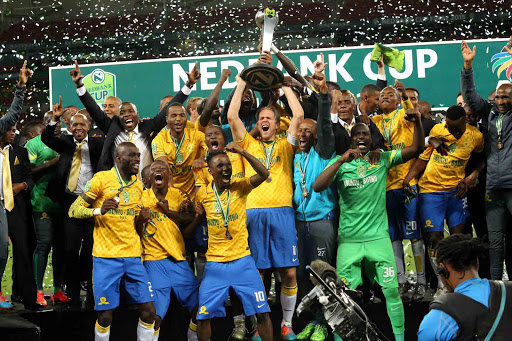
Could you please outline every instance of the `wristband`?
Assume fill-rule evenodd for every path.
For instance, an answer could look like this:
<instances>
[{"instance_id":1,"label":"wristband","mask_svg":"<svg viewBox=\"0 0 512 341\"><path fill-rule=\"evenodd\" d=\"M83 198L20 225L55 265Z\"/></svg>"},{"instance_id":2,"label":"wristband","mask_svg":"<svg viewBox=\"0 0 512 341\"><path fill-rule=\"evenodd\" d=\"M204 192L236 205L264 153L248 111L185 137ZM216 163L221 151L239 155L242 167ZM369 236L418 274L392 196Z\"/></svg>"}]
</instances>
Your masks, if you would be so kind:
<instances>
[{"instance_id":1,"label":"wristband","mask_svg":"<svg viewBox=\"0 0 512 341\"><path fill-rule=\"evenodd\" d=\"M273 43L270 48L271 52L273 52L275 54L279 53L280 51Z\"/></svg>"}]
</instances>

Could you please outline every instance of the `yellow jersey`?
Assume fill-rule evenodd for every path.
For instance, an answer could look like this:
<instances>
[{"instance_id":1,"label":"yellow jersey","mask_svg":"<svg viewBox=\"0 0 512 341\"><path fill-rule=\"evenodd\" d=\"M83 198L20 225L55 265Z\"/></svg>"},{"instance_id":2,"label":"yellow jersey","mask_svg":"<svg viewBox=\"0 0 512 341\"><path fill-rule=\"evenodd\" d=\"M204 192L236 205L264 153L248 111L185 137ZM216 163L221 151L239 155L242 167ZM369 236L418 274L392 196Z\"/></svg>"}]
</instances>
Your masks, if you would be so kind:
<instances>
[{"instance_id":1,"label":"yellow jersey","mask_svg":"<svg viewBox=\"0 0 512 341\"><path fill-rule=\"evenodd\" d=\"M187 120L186 124L186 128L193 129L195 128L195 123L188 120Z\"/></svg>"},{"instance_id":2,"label":"yellow jersey","mask_svg":"<svg viewBox=\"0 0 512 341\"><path fill-rule=\"evenodd\" d=\"M200 188L197 194L197 200L202 203L206 213L208 232L208 250L206 254L207 261L222 262L229 262L250 255L250 251L248 243L248 233L246 223L246 205L248 194L254 189L250 182L249 178L231 180L229 191L228 230L225 226L222 211L226 212L228 201L228 190L225 190L218 196L222 204L222 209L219 205L211 183ZM231 235L232 239L228 239L227 232Z\"/></svg>"},{"instance_id":3,"label":"yellow jersey","mask_svg":"<svg viewBox=\"0 0 512 341\"><path fill-rule=\"evenodd\" d=\"M212 124L209 121L206 127L203 127L200 123L200 118L199 116L194 124L194 129L203 133L205 133L207 128Z\"/></svg>"},{"instance_id":4,"label":"yellow jersey","mask_svg":"<svg viewBox=\"0 0 512 341\"><path fill-rule=\"evenodd\" d=\"M406 102L402 101L402 109L394 111L386 115L384 114L373 116L372 119L384 138L385 146L390 150L400 150L412 144L414 135L414 123L406 120L405 115L406 110L413 108L412 104L409 99ZM407 162L389 169L386 184L386 191L403 188L403 182L415 160L412 159ZM414 179L410 181L411 186L416 184L418 180Z\"/></svg>"},{"instance_id":5,"label":"yellow jersey","mask_svg":"<svg viewBox=\"0 0 512 341\"><path fill-rule=\"evenodd\" d=\"M231 179L239 179L244 177L244 166L242 158L240 154L236 153L226 152L231 162L232 168L232 174ZM206 185L207 185L213 181L213 177L208 170L208 164L206 166L200 169L194 169L195 181L196 187L200 187Z\"/></svg>"},{"instance_id":6,"label":"yellow jersey","mask_svg":"<svg viewBox=\"0 0 512 341\"><path fill-rule=\"evenodd\" d=\"M278 138L271 143L267 143L254 139L250 134L246 133L241 141L236 141L240 146L254 156L270 170L270 178L252 191L248 198L247 205L247 209L263 208L292 207L293 187L292 189L293 170L294 148L288 141L286 137ZM249 163L244 159L245 176L249 178L256 173ZM268 159L269 165L265 162L266 154Z\"/></svg>"},{"instance_id":7,"label":"yellow jersey","mask_svg":"<svg viewBox=\"0 0 512 341\"><path fill-rule=\"evenodd\" d=\"M445 192L454 189L465 177L465 169L472 152L478 153L484 151L484 139L482 133L476 128L466 123L466 129L461 138L457 140L448 130L445 123L435 124L430 133L430 136L444 138L447 140L448 152L446 156L442 156L433 147L429 145L419 158L428 162L427 166L424 173L420 179L418 184L421 193L438 192Z\"/></svg>"},{"instance_id":8,"label":"yellow jersey","mask_svg":"<svg viewBox=\"0 0 512 341\"><path fill-rule=\"evenodd\" d=\"M195 186L194 176L192 168L192 164L195 159L203 157L204 159L206 145L204 141L205 139L204 133L197 131L194 129L185 128L183 137L181 141L176 141L171 135L169 129L165 128L152 140L152 152L155 160L161 157L165 157L171 169L173 177L173 187L180 189L192 197Z\"/></svg>"},{"instance_id":9,"label":"yellow jersey","mask_svg":"<svg viewBox=\"0 0 512 341\"><path fill-rule=\"evenodd\" d=\"M177 261L185 260L185 248L184 239L180 230L176 223L167 217L157 205L158 201L152 189L148 189L143 192L142 197L142 206L150 209L152 220L155 224L157 229L155 235L149 238L142 237L143 251L143 260L160 260L171 256ZM170 186L165 198L168 202L169 210L179 212L179 206L186 198L182 191ZM149 225L148 229L151 231L155 228Z\"/></svg>"},{"instance_id":10,"label":"yellow jersey","mask_svg":"<svg viewBox=\"0 0 512 341\"><path fill-rule=\"evenodd\" d=\"M127 257L140 257L142 252L141 242L135 228L135 220L140 211L140 205L143 189L140 180L134 175L128 184L119 195L119 207L115 210L110 210L104 215L95 216L95 226L93 234L94 245L92 255L96 257L112 258ZM119 189L123 186L127 185L123 180L118 177L116 168L115 167L110 170L96 173L90 181L85 185L85 195L94 200L92 208L100 208L105 200L117 196Z\"/></svg>"}]
</instances>

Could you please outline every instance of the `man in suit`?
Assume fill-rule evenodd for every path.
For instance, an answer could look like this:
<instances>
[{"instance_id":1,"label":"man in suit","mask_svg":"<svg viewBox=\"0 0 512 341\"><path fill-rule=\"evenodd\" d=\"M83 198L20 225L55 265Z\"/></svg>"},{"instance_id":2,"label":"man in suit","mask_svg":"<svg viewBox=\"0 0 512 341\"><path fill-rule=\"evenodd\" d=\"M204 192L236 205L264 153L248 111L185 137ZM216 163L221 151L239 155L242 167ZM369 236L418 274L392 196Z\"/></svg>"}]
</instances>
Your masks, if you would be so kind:
<instances>
[{"instance_id":1,"label":"man in suit","mask_svg":"<svg viewBox=\"0 0 512 341\"><path fill-rule=\"evenodd\" d=\"M200 71L196 69L197 63L193 70L188 75L188 80L186 84L160 112L158 115L151 119L140 121L138 112L136 107L133 103L125 102L121 104L118 116L114 116L110 118L101 110L85 88L82 82L83 75L81 73L77 63L75 60L75 68L70 71L73 81L77 87L77 93L80 99L98 127L105 133L106 137L98 166L98 171L110 170L114 165L114 161L113 157L116 146L123 142L132 142L137 146L141 154L141 159L140 170L152 163L151 141L166 124L167 110L171 104L176 102L183 103L190 93L192 88L200 77Z\"/></svg>"},{"instance_id":2,"label":"man in suit","mask_svg":"<svg viewBox=\"0 0 512 341\"><path fill-rule=\"evenodd\" d=\"M30 163L26 148L14 145L16 125L0 136L0 162L2 169L1 193L3 197L3 206L0 211L5 212L0 219L0 225L7 223L9 236L13 246L13 286L28 309L32 309L35 304L36 288L33 274L32 257L35 248L36 240L32 220L30 197L30 192L34 184L32 177Z\"/></svg>"},{"instance_id":3,"label":"man in suit","mask_svg":"<svg viewBox=\"0 0 512 341\"><path fill-rule=\"evenodd\" d=\"M15 126L21 114L23 101L25 93L25 86L28 80L33 74L31 70L26 68L27 61L25 61L20 71L18 83L15 92L15 96L7 114L0 118L0 135L4 134L14 126ZM0 280L3 276L8 257L9 233L6 214L4 209L5 207L5 198L2 191L0 191L1 206L0 211ZM0 310L13 308L12 303L8 302L2 294L1 283L0 284ZM3 179L3 171L1 166L0 169L0 174ZM13 201L10 201L8 205L14 205ZM11 196L12 195L8 194L8 200L10 200Z\"/></svg>"},{"instance_id":4,"label":"man in suit","mask_svg":"<svg viewBox=\"0 0 512 341\"><path fill-rule=\"evenodd\" d=\"M367 117L371 112L375 112L378 102L378 96L376 101L369 101L363 100L363 93L366 98L372 99L373 92L378 92L378 88L374 85L366 85L361 92L361 105L357 105L351 93L347 90L334 91L331 106L331 117L332 127L335 138L336 154L342 156L349 147L351 142L350 133L352 127L357 123L362 122L363 113ZM372 141L371 150L380 149L384 149L384 141L381 133L373 121L368 120L370 130L372 137ZM364 89L367 87L373 87L373 91Z\"/></svg>"},{"instance_id":5,"label":"man in suit","mask_svg":"<svg viewBox=\"0 0 512 341\"><path fill-rule=\"evenodd\" d=\"M48 189L46 194L51 198L61 203L66 212L79 195L85 192L89 181L97 171L97 167L105 140L103 136L98 137L88 136L90 124L86 116L79 112L70 118L70 131L72 135L64 135L56 136L55 129L58 124L63 113L62 102L53 106L53 117L41 135L41 141L60 155L55 176L49 183ZM93 304L92 295L92 252L94 223L93 219L74 219L65 214L64 223L64 229L66 264L66 273L67 293L73 306L81 307L80 292L81 272L86 274L88 301L86 305ZM81 257L86 258L87 262L80 262ZM85 270L80 268L85 266Z\"/></svg>"}]
</instances>

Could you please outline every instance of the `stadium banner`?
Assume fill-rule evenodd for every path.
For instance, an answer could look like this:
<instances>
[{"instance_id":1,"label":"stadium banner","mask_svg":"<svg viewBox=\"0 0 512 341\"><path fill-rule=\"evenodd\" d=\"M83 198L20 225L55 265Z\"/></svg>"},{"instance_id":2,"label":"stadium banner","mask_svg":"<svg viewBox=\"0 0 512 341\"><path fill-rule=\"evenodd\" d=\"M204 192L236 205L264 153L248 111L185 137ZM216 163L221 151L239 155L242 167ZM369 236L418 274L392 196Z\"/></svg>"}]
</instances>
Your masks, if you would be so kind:
<instances>
[{"instance_id":1,"label":"stadium banner","mask_svg":"<svg viewBox=\"0 0 512 341\"><path fill-rule=\"evenodd\" d=\"M113 95L136 104L141 118L155 116L158 112L160 100L164 96L177 93L185 83L187 78L185 71L191 70L197 60L202 76L190 96L207 97L214 87L221 74L222 69L228 68L232 70L230 78L224 85L220 98L225 98L236 85L235 75L245 67L255 62L258 57L258 53L236 54L127 61L80 65L86 87L98 104L102 104L106 97ZM461 40L448 42L437 42L387 45L405 51L405 63L401 74L390 68L386 68L388 84L393 84L395 79L402 81L406 87L416 87L425 94L420 99L429 101L433 107L446 107L455 104L456 96L460 90L460 74L463 64L461 53ZM302 74L312 74L313 64L321 52L328 64L325 71L328 79L357 94L364 85L376 81L377 65L369 60L374 46L330 48L303 50L283 51L295 64ZM511 78L512 62L510 57L503 51L508 39L468 40L469 47L476 45L476 56L473 65L477 90L484 98L495 89L499 80ZM57 103L59 94L63 97L63 106L74 105L82 108L69 72L74 66L65 66L51 67L49 71L51 104ZM282 65L274 55L273 64L282 70Z\"/></svg>"}]
</instances>

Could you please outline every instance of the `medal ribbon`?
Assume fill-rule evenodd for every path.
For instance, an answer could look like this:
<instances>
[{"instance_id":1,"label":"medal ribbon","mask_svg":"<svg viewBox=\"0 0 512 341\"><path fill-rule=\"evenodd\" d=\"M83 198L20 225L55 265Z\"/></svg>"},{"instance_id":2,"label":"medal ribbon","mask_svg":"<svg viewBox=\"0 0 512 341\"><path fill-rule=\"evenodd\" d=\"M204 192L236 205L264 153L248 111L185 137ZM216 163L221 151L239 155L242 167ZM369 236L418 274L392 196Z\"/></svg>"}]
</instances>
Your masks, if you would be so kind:
<instances>
[{"instance_id":1,"label":"medal ribbon","mask_svg":"<svg viewBox=\"0 0 512 341\"><path fill-rule=\"evenodd\" d=\"M173 165L173 167L175 166L177 162L177 158L180 153L181 148L184 142L186 135L185 131L179 144L177 140L172 134L170 135L176 147L175 158Z\"/></svg>"},{"instance_id":2,"label":"medal ribbon","mask_svg":"<svg viewBox=\"0 0 512 341\"><path fill-rule=\"evenodd\" d=\"M224 221L224 226L226 229L226 238L230 240L232 239L232 237L229 232L228 227L229 207L230 195L230 191L228 188L227 193L227 200L226 209L224 212L224 208L221 200L217 190L215 186L215 183L213 183L212 186L215 196L217 203L219 206L221 211L221 215Z\"/></svg>"},{"instance_id":3,"label":"medal ribbon","mask_svg":"<svg viewBox=\"0 0 512 341\"><path fill-rule=\"evenodd\" d=\"M400 109L399 107L398 109L396 109L391 119L390 124L388 129L386 128L384 116L383 114L382 120L383 136L384 138L388 143L390 149L392 146L391 138L391 134L392 130L393 122Z\"/></svg>"},{"instance_id":4,"label":"medal ribbon","mask_svg":"<svg viewBox=\"0 0 512 341\"><path fill-rule=\"evenodd\" d=\"M117 176L118 181L121 186L118 190L118 195L126 188L130 187L137 181L137 177L134 178L136 179L132 181L127 184L125 184L124 180L123 180L117 167L115 164L114 169Z\"/></svg>"},{"instance_id":5,"label":"medal ribbon","mask_svg":"<svg viewBox=\"0 0 512 341\"><path fill-rule=\"evenodd\" d=\"M502 114L500 113L496 121L496 127L498 136L501 136L502 134L502 130L504 114Z\"/></svg>"},{"instance_id":6,"label":"medal ribbon","mask_svg":"<svg viewBox=\"0 0 512 341\"><path fill-rule=\"evenodd\" d=\"M273 152L276 144L276 141L273 141L271 147L270 152L268 152L268 149L263 142L261 142L265 156L265 164L264 164L267 170L270 170L271 166Z\"/></svg>"},{"instance_id":7,"label":"medal ribbon","mask_svg":"<svg viewBox=\"0 0 512 341\"><path fill-rule=\"evenodd\" d=\"M305 175L306 170L308 165L309 157L311 153L312 152L309 152L305 160L304 166L304 170L301 165L303 160L303 158L305 153L302 153L300 162L298 164L299 171L301 175L301 183L303 191L305 188L306 190L305 186L306 182Z\"/></svg>"}]
</instances>

